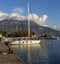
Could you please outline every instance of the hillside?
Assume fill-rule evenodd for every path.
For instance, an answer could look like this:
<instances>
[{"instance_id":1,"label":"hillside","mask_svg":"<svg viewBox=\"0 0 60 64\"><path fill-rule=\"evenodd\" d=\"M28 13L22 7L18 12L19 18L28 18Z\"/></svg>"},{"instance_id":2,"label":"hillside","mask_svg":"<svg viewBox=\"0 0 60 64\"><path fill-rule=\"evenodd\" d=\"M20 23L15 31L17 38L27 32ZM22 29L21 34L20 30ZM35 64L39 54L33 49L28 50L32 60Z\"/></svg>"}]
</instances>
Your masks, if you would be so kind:
<instances>
[{"instance_id":1,"label":"hillside","mask_svg":"<svg viewBox=\"0 0 60 64\"><path fill-rule=\"evenodd\" d=\"M27 20L23 20L21 21L17 20L8 19L0 21L0 30L8 30L6 31L10 32L18 30L27 30L28 26L27 24L28 24ZM31 30L35 31L36 34L42 34L46 33L57 36L60 36L60 31L55 30L48 27L44 27L39 25L33 21L31 21L30 24Z\"/></svg>"}]
</instances>

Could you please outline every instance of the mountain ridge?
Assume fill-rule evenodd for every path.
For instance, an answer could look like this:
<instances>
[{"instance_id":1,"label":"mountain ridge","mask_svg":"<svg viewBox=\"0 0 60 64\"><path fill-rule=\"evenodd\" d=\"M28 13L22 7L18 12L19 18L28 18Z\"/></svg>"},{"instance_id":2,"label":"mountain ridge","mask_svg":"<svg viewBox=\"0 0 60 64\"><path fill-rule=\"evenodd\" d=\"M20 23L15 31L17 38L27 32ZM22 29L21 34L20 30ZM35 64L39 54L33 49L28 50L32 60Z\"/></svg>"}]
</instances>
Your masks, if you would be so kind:
<instances>
[{"instance_id":1,"label":"mountain ridge","mask_svg":"<svg viewBox=\"0 0 60 64\"><path fill-rule=\"evenodd\" d=\"M20 30L27 30L28 28L28 23L27 19L25 20L16 20L10 19L6 19L1 21L0 22L0 30L7 30L9 32ZM31 30L35 31L36 34L43 34L47 33L55 36L60 36L60 31L55 30L51 28L38 25L36 22L32 21L30 21L30 24Z\"/></svg>"}]
</instances>

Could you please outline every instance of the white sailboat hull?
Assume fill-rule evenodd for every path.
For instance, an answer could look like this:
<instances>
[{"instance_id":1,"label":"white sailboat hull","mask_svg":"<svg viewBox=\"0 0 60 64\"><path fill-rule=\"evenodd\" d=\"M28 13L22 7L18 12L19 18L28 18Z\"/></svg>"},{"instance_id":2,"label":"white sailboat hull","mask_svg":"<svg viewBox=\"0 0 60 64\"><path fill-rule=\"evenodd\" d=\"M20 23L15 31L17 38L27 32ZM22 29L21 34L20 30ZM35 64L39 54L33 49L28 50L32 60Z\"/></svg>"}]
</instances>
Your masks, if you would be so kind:
<instances>
[{"instance_id":1,"label":"white sailboat hull","mask_svg":"<svg viewBox=\"0 0 60 64\"><path fill-rule=\"evenodd\" d=\"M24 44L37 44L41 42L41 40L21 40L19 41L13 41L9 44L11 45L15 45Z\"/></svg>"}]
</instances>

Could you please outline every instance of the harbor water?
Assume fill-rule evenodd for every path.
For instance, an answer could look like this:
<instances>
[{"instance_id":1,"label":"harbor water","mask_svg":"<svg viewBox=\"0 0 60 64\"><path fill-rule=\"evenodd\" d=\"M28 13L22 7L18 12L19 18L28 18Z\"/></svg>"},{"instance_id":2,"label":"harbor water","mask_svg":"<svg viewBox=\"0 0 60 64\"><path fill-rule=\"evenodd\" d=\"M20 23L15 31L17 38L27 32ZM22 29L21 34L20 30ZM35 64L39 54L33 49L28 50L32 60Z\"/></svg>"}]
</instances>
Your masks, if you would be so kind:
<instances>
[{"instance_id":1,"label":"harbor water","mask_svg":"<svg viewBox=\"0 0 60 64\"><path fill-rule=\"evenodd\" d=\"M22 45L13 45L10 47L14 47L16 51L16 54L23 60L25 64L60 64L60 40L44 40L42 41L38 44Z\"/></svg>"}]
</instances>

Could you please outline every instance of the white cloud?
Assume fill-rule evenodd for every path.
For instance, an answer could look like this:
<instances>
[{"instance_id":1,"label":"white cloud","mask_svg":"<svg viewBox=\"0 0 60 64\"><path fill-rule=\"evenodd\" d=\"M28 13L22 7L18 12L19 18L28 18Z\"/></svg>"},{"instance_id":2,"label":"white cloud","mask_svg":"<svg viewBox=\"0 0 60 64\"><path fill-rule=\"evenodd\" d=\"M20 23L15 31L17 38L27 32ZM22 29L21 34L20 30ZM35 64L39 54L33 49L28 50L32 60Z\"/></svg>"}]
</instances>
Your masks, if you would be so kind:
<instances>
[{"instance_id":1,"label":"white cloud","mask_svg":"<svg viewBox=\"0 0 60 64\"><path fill-rule=\"evenodd\" d=\"M24 9L19 7L15 7L12 11L14 13L23 14L24 13Z\"/></svg>"},{"instance_id":2,"label":"white cloud","mask_svg":"<svg viewBox=\"0 0 60 64\"><path fill-rule=\"evenodd\" d=\"M10 13L12 14L5 13L0 11L0 21L5 20L3 19L8 19L19 20L24 20L25 18L25 16L23 16L17 13Z\"/></svg>"},{"instance_id":3,"label":"white cloud","mask_svg":"<svg viewBox=\"0 0 60 64\"><path fill-rule=\"evenodd\" d=\"M29 19L34 21L38 24L40 25L47 26L46 22L47 18L47 15L43 15L42 17L37 16L39 15L33 14L28 15L30 16L23 16L17 13L13 13L7 14L9 13L4 13L0 11L0 21L5 19L9 19L20 20L24 20L28 18L26 17L29 17Z\"/></svg>"},{"instance_id":4,"label":"white cloud","mask_svg":"<svg viewBox=\"0 0 60 64\"><path fill-rule=\"evenodd\" d=\"M53 29L57 29L58 27L59 26L55 25L54 24Z\"/></svg>"},{"instance_id":5,"label":"white cloud","mask_svg":"<svg viewBox=\"0 0 60 64\"><path fill-rule=\"evenodd\" d=\"M17 20L24 20L26 18L24 16L20 15L17 13L12 13L8 16L12 19Z\"/></svg>"},{"instance_id":6,"label":"white cloud","mask_svg":"<svg viewBox=\"0 0 60 64\"><path fill-rule=\"evenodd\" d=\"M48 16L47 15L43 15L42 19L43 17L43 21L47 21L46 20Z\"/></svg>"},{"instance_id":7,"label":"white cloud","mask_svg":"<svg viewBox=\"0 0 60 64\"><path fill-rule=\"evenodd\" d=\"M2 13L4 12L0 11L0 20L3 20L8 18L8 14L6 13Z\"/></svg>"},{"instance_id":8,"label":"white cloud","mask_svg":"<svg viewBox=\"0 0 60 64\"><path fill-rule=\"evenodd\" d=\"M56 30L59 30L60 32L60 26L55 25L50 28L52 28Z\"/></svg>"},{"instance_id":9,"label":"white cloud","mask_svg":"<svg viewBox=\"0 0 60 64\"><path fill-rule=\"evenodd\" d=\"M47 18L48 16L47 15L43 15L42 17L37 16L39 15L34 14L30 14L29 17L29 19L34 21L40 25L44 25L47 26L46 23Z\"/></svg>"}]
</instances>

